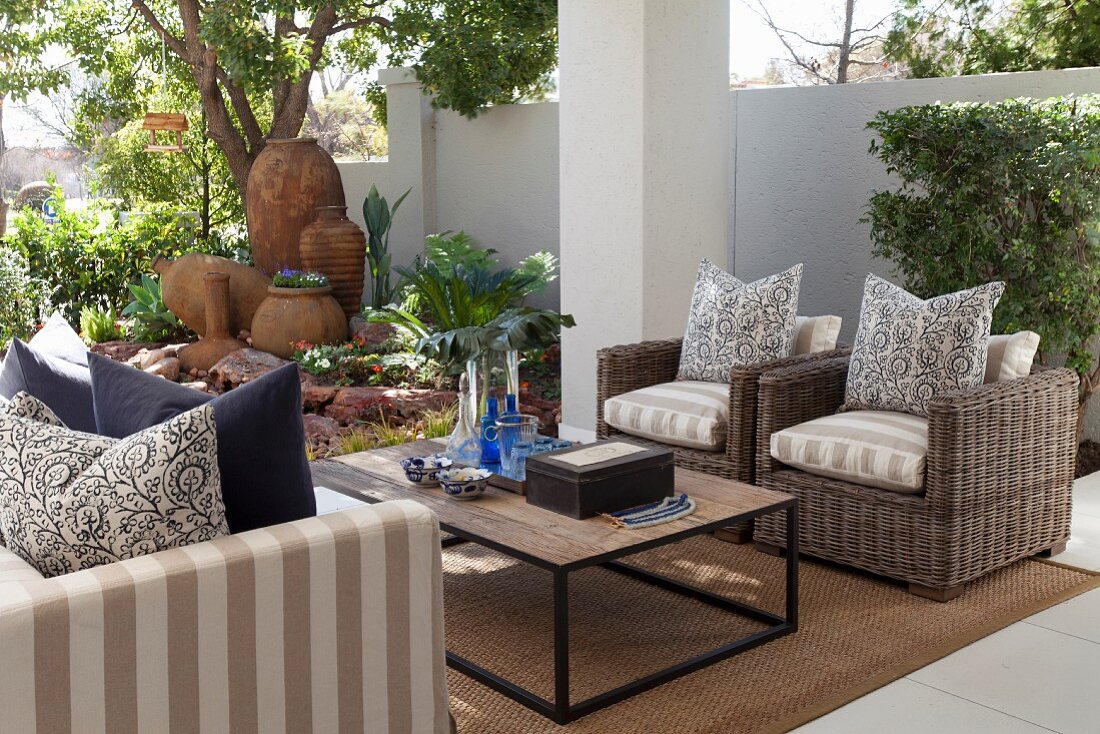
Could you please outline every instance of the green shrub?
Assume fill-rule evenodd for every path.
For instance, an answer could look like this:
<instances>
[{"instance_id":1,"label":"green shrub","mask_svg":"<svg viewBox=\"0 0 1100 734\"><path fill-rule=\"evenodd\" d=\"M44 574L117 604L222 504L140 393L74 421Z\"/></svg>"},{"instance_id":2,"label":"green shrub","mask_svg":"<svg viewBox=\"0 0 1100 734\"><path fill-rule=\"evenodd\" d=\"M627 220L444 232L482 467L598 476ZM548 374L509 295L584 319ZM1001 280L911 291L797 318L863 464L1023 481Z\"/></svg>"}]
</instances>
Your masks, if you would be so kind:
<instances>
[{"instance_id":1,"label":"green shrub","mask_svg":"<svg viewBox=\"0 0 1100 734\"><path fill-rule=\"evenodd\" d=\"M101 343L120 339L124 336L121 329L116 325L117 317L113 310L105 310L85 305L80 314L80 328L83 338L90 343Z\"/></svg>"},{"instance_id":2,"label":"green shrub","mask_svg":"<svg viewBox=\"0 0 1100 734\"><path fill-rule=\"evenodd\" d=\"M1061 354L1081 378L1081 415L1100 378L1089 343L1100 331L1100 96L1038 100L1021 99L994 103L931 104L881 112L867 125L879 135L869 148L901 182L898 189L874 193L865 222L869 222L876 255L893 261L907 288L924 297L955 291L988 281L1003 280L1008 285L993 318L995 334L1029 329L1041 334L1042 361Z\"/></svg>"},{"instance_id":3,"label":"green shrub","mask_svg":"<svg viewBox=\"0 0 1100 734\"><path fill-rule=\"evenodd\" d=\"M44 284L32 275L26 259L22 254L14 250L0 249L0 333L0 347L6 348L13 338L27 339L33 334L45 316L49 301Z\"/></svg>"},{"instance_id":4,"label":"green shrub","mask_svg":"<svg viewBox=\"0 0 1100 734\"><path fill-rule=\"evenodd\" d=\"M178 319L164 304L159 281L150 276L142 274L138 284L128 285L132 297L131 301L121 313L133 319L133 329L135 337L143 341L164 341L180 335L183 329Z\"/></svg>"},{"instance_id":5,"label":"green shrub","mask_svg":"<svg viewBox=\"0 0 1100 734\"><path fill-rule=\"evenodd\" d=\"M3 243L6 249L14 249L26 258L32 271L48 285L52 309L61 311L71 322L77 321L83 306L119 311L129 303L130 295L127 286L138 282L141 275L150 272L152 259L159 255L173 258L196 250L240 259L240 241L219 236L204 241L196 237L197 223L194 218L163 206L132 217L123 225L119 225L117 212L101 203L80 211L65 206L63 197L57 196L61 209L56 223L48 223L35 211L26 209L16 214Z\"/></svg>"}]
</instances>

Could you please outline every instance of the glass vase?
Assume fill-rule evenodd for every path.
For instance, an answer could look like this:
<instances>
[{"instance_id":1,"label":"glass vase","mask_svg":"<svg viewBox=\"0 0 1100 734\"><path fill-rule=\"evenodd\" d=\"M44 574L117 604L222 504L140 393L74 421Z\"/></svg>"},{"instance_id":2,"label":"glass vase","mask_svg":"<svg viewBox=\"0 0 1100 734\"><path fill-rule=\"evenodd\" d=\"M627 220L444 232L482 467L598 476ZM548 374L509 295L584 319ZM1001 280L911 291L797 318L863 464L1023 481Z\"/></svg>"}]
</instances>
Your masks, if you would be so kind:
<instances>
[{"instance_id":1,"label":"glass vase","mask_svg":"<svg viewBox=\"0 0 1100 734\"><path fill-rule=\"evenodd\" d=\"M454 430L447 441L446 455L456 466L479 467L481 463L481 444L479 432L473 419L473 415L476 411L476 405L465 374L460 378L460 388L458 398L458 419Z\"/></svg>"},{"instance_id":2,"label":"glass vase","mask_svg":"<svg viewBox=\"0 0 1100 734\"><path fill-rule=\"evenodd\" d=\"M467 361L466 366L466 374L476 410L474 417L474 424L479 426L482 417L488 412L488 401L491 396L497 398L502 409L507 401L507 396L514 395L518 406L519 382L519 355L517 350L500 351L496 350L488 350Z\"/></svg>"}]
</instances>

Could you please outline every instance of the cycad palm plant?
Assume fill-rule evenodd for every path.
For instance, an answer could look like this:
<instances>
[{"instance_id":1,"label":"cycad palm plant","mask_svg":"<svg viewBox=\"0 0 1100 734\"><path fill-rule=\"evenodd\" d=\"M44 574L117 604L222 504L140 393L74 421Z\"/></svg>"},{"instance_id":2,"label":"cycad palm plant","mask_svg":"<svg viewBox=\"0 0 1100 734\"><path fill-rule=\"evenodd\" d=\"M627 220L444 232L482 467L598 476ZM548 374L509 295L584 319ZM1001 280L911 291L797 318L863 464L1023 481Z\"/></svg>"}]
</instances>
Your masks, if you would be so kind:
<instances>
[{"instance_id":1,"label":"cycad palm plant","mask_svg":"<svg viewBox=\"0 0 1100 734\"><path fill-rule=\"evenodd\" d=\"M376 313L376 317L406 328L419 338L417 352L448 365L461 364L489 350L518 351L549 346L557 340L561 328L575 326L574 317L551 310L521 305L524 299L547 282L545 273L506 268L494 271L483 264L469 266L460 264L443 268L429 259L413 268L398 268L423 317L394 304Z\"/></svg>"}]
</instances>

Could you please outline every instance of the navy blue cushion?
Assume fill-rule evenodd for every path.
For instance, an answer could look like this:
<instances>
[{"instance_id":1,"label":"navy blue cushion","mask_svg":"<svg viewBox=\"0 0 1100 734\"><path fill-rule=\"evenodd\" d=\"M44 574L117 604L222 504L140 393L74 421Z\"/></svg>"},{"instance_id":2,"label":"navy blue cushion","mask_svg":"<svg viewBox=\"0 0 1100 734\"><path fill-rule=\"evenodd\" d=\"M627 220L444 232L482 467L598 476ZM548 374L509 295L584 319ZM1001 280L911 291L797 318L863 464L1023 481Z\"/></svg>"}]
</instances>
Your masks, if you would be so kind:
<instances>
[{"instance_id":1,"label":"navy blue cushion","mask_svg":"<svg viewBox=\"0 0 1100 734\"><path fill-rule=\"evenodd\" d=\"M90 433L96 432L89 368L43 352L15 338L11 344L0 371L0 396L8 400L20 392L26 392L46 404L69 429Z\"/></svg>"},{"instance_id":2,"label":"navy blue cushion","mask_svg":"<svg viewBox=\"0 0 1100 734\"><path fill-rule=\"evenodd\" d=\"M316 515L316 501L306 455L298 368L292 363L221 395L214 397L93 354L90 359L95 418L98 434L121 439L213 400L218 446L218 459L229 530L235 533Z\"/></svg>"}]
</instances>

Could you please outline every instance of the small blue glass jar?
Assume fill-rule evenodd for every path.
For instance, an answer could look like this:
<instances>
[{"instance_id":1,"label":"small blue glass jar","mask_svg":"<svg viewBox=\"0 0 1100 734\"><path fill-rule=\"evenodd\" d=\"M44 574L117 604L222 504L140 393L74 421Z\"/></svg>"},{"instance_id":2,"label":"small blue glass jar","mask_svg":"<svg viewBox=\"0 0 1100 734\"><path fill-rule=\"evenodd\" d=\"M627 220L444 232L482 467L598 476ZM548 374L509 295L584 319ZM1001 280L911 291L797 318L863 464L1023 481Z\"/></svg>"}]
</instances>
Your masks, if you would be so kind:
<instances>
[{"instance_id":1,"label":"small blue glass jar","mask_svg":"<svg viewBox=\"0 0 1100 734\"><path fill-rule=\"evenodd\" d=\"M552 443L552 450L558 450L563 449L570 448L574 445L572 441L563 439L554 439Z\"/></svg>"},{"instance_id":2,"label":"small blue glass jar","mask_svg":"<svg viewBox=\"0 0 1100 734\"><path fill-rule=\"evenodd\" d=\"M548 452L553 450L553 444L555 440L553 437L539 435L536 438L532 452L532 455L535 455Z\"/></svg>"},{"instance_id":3,"label":"small blue glass jar","mask_svg":"<svg viewBox=\"0 0 1100 734\"><path fill-rule=\"evenodd\" d=\"M516 442L512 448L512 467L513 474L510 478L520 481L524 481L526 472L526 461L528 457L532 455L534 445L529 442Z\"/></svg>"}]
</instances>

